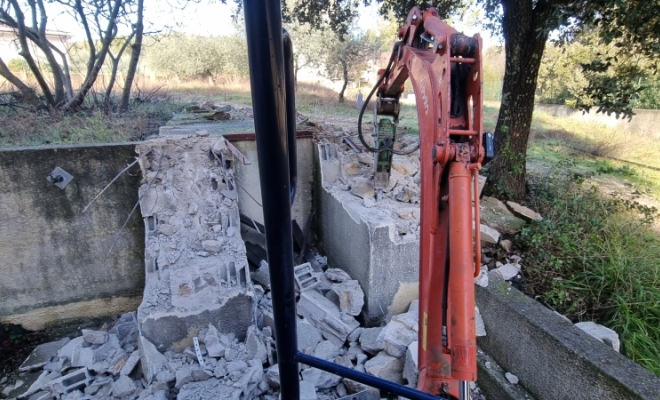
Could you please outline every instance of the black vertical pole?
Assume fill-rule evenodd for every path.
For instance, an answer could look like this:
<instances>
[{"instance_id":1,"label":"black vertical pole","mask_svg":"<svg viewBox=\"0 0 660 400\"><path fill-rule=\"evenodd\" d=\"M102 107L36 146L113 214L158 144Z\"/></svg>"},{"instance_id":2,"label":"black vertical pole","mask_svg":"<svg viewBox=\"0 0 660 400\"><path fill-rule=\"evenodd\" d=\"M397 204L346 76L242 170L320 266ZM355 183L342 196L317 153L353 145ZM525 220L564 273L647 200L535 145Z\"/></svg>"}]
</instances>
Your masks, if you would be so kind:
<instances>
[{"instance_id":1,"label":"black vertical pole","mask_svg":"<svg viewBox=\"0 0 660 400\"><path fill-rule=\"evenodd\" d=\"M281 398L288 400L299 400L299 393L295 299L293 269L293 254L290 203L291 199L286 115L286 105L280 0L244 0L244 8L253 106L256 134L264 220L265 224L273 306L277 352L280 376Z\"/></svg>"}]
</instances>

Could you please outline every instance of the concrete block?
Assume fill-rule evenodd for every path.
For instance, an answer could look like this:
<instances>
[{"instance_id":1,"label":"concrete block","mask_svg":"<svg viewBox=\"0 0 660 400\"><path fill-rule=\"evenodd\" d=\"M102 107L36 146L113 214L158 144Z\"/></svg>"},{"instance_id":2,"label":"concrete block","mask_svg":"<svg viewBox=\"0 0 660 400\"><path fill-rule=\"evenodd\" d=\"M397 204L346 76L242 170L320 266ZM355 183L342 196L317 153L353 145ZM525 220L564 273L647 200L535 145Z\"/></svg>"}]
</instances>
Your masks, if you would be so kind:
<instances>
[{"instance_id":1,"label":"concrete block","mask_svg":"<svg viewBox=\"0 0 660 400\"><path fill-rule=\"evenodd\" d=\"M480 228L481 240L482 243L491 244L496 244L499 242L500 234L497 230L483 224L480 224Z\"/></svg>"},{"instance_id":2,"label":"concrete block","mask_svg":"<svg viewBox=\"0 0 660 400\"><path fill-rule=\"evenodd\" d=\"M326 340L319 343L316 347L313 352L313 356L326 360L332 360L340 354L340 347L336 346L331 340Z\"/></svg>"},{"instance_id":3,"label":"concrete block","mask_svg":"<svg viewBox=\"0 0 660 400\"><path fill-rule=\"evenodd\" d=\"M209 356L215 358L220 358L224 356L226 350L224 345L220 342L217 329L211 324L209 324L209 327L204 339L204 342Z\"/></svg>"},{"instance_id":4,"label":"concrete block","mask_svg":"<svg viewBox=\"0 0 660 400\"><path fill-rule=\"evenodd\" d=\"M137 349L136 351L133 351L127 360L122 367L120 371L121 376L122 375L129 375L133 370L137 364L140 360L140 353Z\"/></svg>"},{"instance_id":5,"label":"concrete block","mask_svg":"<svg viewBox=\"0 0 660 400\"><path fill-rule=\"evenodd\" d=\"M504 280L509 280L520 274L520 267L514 264L507 263L493 270L492 273Z\"/></svg>"},{"instance_id":6,"label":"concrete block","mask_svg":"<svg viewBox=\"0 0 660 400\"><path fill-rule=\"evenodd\" d=\"M87 343L95 345L101 345L107 342L108 338L108 332L104 331L97 331L93 330L83 329L82 332L83 340Z\"/></svg>"},{"instance_id":7,"label":"concrete block","mask_svg":"<svg viewBox=\"0 0 660 400\"><path fill-rule=\"evenodd\" d=\"M524 387L538 400L591 397L605 400L632 399L656 400L660 389L660 378L616 352L612 351L597 340L535 301L526 296L491 273L488 288L475 286L476 300L488 332L487 336L478 338L478 345L490 355L507 371L516 375Z\"/></svg>"},{"instance_id":8,"label":"concrete block","mask_svg":"<svg viewBox=\"0 0 660 400\"><path fill-rule=\"evenodd\" d=\"M294 280L296 287L296 289L299 293L313 288L319 285L321 282L309 262L302 264L294 267Z\"/></svg>"},{"instance_id":9,"label":"concrete block","mask_svg":"<svg viewBox=\"0 0 660 400\"><path fill-rule=\"evenodd\" d=\"M593 322L582 322L574 324L575 326L607 345L614 349L615 351L619 352L620 348L620 340L618 335L615 331L604 326Z\"/></svg>"},{"instance_id":10,"label":"concrete block","mask_svg":"<svg viewBox=\"0 0 660 400\"><path fill-rule=\"evenodd\" d=\"M402 374L404 379L407 381L408 386L416 388L418 379L418 341L413 341L408 347L405 360L403 372Z\"/></svg>"},{"instance_id":11,"label":"concrete block","mask_svg":"<svg viewBox=\"0 0 660 400\"><path fill-rule=\"evenodd\" d=\"M326 339L331 340L336 346L342 346L351 332L360 325L351 315L341 313L338 307L318 292L312 290L305 292L300 295L300 299L297 305L297 310L298 314L305 318L314 326L319 329L321 333Z\"/></svg>"},{"instance_id":12,"label":"concrete block","mask_svg":"<svg viewBox=\"0 0 660 400\"><path fill-rule=\"evenodd\" d=\"M57 395L69 393L76 390L82 389L93 381L93 378L91 377L87 368L81 368L66 375L51 381L47 385L50 392Z\"/></svg>"},{"instance_id":13,"label":"concrete block","mask_svg":"<svg viewBox=\"0 0 660 400\"><path fill-rule=\"evenodd\" d=\"M133 395L136 390L136 387L134 383L128 376L122 375L112 385L112 396L119 398L125 398Z\"/></svg>"},{"instance_id":14,"label":"concrete block","mask_svg":"<svg viewBox=\"0 0 660 400\"><path fill-rule=\"evenodd\" d=\"M418 281L419 242L415 235L403 237L397 233L396 222L404 219L393 211L401 207L411 210L400 215L414 219L414 210L420 210L417 205L404 204L391 199L383 199L389 203L376 208L366 208L362 199L348 192L334 189L330 183L325 181L321 170L315 181L316 187L318 211L316 224L317 234L328 257L328 265L339 266L348 273L350 279L357 279L365 295L364 301L363 316L367 325L375 325L384 317L397 291L405 284ZM391 211L383 212L387 207L391 207Z\"/></svg>"},{"instance_id":15,"label":"concrete block","mask_svg":"<svg viewBox=\"0 0 660 400\"><path fill-rule=\"evenodd\" d=\"M332 291L338 296L340 310L352 316L358 316L361 312L364 305L364 293L357 280L347 280L337 284L332 284Z\"/></svg>"},{"instance_id":16,"label":"concrete block","mask_svg":"<svg viewBox=\"0 0 660 400\"><path fill-rule=\"evenodd\" d=\"M371 354L376 354L383 350L382 342L378 342L378 338L383 329L382 327L378 327L374 328L363 328L359 339L362 350Z\"/></svg>"},{"instance_id":17,"label":"concrete block","mask_svg":"<svg viewBox=\"0 0 660 400\"><path fill-rule=\"evenodd\" d=\"M138 345L140 357L141 367L144 379L149 383L153 380L157 373L162 369L167 367L168 359L158 351L154 344L141 335L138 340Z\"/></svg>"},{"instance_id":18,"label":"concrete block","mask_svg":"<svg viewBox=\"0 0 660 400\"><path fill-rule=\"evenodd\" d=\"M20 372L28 371L42 367L52 360L65 345L70 341L68 337L60 340L42 344L37 346L19 368Z\"/></svg>"},{"instance_id":19,"label":"concrete block","mask_svg":"<svg viewBox=\"0 0 660 400\"><path fill-rule=\"evenodd\" d=\"M399 358L393 357L383 352L381 352L373 358L365 363L365 371L370 374L396 383L403 383L403 376L402 376L405 360L404 358Z\"/></svg>"},{"instance_id":20,"label":"concrete block","mask_svg":"<svg viewBox=\"0 0 660 400\"><path fill-rule=\"evenodd\" d=\"M317 400L317 395L315 386L311 383L306 381L302 381L299 383L300 387L300 400Z\"/></svg>"},{"instance_id":21,"label":"concrete block","mask_svg":"<svg viewBox=\"0 0 660 400\"><path fill-rule=\"evenodd\" d=\"M319 330L315 327L311 325L307 319L304 318L299 321L297 325L298 347L299 351L304 351L306 349L314 349L318 343L322 341L322 336Z\"/></svg>"},{"instance_id":22,"label":"concrete block","mask_svg":"<svg viewBox=\"0 0 660 400\"><path fill-rule=\"evenodd\" d=\"M404 357L408 346L417 339L418 321L413 314L406 313L394 316L390 322L383 329L376 340L390 356L399 358Z\"/></svg>"}]
</instances>

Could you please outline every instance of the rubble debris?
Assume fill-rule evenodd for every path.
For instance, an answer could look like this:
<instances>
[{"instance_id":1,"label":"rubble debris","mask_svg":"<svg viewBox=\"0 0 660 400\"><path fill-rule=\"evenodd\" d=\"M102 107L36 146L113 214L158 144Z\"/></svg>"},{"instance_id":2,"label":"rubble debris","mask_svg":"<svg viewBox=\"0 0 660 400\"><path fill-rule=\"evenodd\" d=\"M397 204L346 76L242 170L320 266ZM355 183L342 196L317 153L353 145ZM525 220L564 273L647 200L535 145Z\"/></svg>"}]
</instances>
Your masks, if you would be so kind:
<instances>
[{"instance_id":1,"label":"rubble debris","mask_svg":"<svg viewBox=\"0 0 660 400\"><path fill-rule=\"evenodd\" d=\"M322 336L320 332L316 327L312 326L306 318L303 318L298 321L297 327L298 345L299 350L304 352L308 349L314 349L322 340Z\"/></svg>"},{"instance_id":2,"label":"rubble debris","mask_svg":"<svg viewBox=\"0 0 660 400\"><path fill-rule=\"evenodd\" d=\"M493 273L501 278L506 281L510 280L520 274L520 265L516 264L507 263L494 269L492 272Z\"/></svg>"},{"instance_id":3,"label":"rubble debris","mask_svg":"<svg viewBox=\"0 0 660 400\"><path fill-rule=\"evenodd\" d=\"M480 274L475 278L475 284L480 286L483 287L487 287L489 283L488 272L488 268L486 265L482 265L480 270Z\"/></svg>"},{"instance_id":4,"label":"rubble debris","mask_svg":"<svg viewBox=\"0 0 660 400\"><path fill-rule=\"evenodd\" d=\"M483 224L480 224L480 228L481 240L482 243L491 244L497 244L500 238L500 233L495 229Z\"/></svg>"},{"instance_id":5,"label":"rubble debris","mask_svg":"<svg viewBox=\"0 0 660 400\"><path fill-rule=\"evenodd\" d=\"M383 329L382 327L377 327L375 328L366 328L362 329L359 339L360 345L364 351L374 355L383 350L383 344L377 340L380 334Z\"/></svg>"},{"instance_id":6,"label":"rubble debris","mask_svg":"<svg viewBox=\"0 0 660 400\"><path fill-rule=\"evenodd\" d=\"M64 338L60 340L42 344L36 347L28 357L21 365L19 369L20 372L30 371L44 366L54 358L58 353L70 340L69 338Z\"/></svg>"},{"instance_id":7,"label":"rubble debris","mask_svg":"<svg viewBox=\"0 0 660 400\"><path fill-rule=\"evenodd\" d=\"M514 385L519 383L519 380L517 376L509 372L507 372L505 373L505 377L511 384L515 384Z\"/></svg>"},{"instance_id":8,"label":"rubble debris","mask_svg":"<svg viewBox=\"0 0 660 400\"><path fill-rule=\"evenodd\" d=\"M313 290L301 293L297 309L299 315L306 318L311 324L320 330L324 338L330 340L338 346L342 346L345 342L348 336L355 328L359 327L359 323L351 316L345 313L342 313L338 307L319 292Z\"/></svg>"},{"instance_id":9,"label":"rubble debris","mask_svg":"<svg viewBox=\"0 0 660 400\"><path fill-rule=\"evenodd\" d=\"M294 267L294 280L296 289L299 293L313 288L319 285L321 282L317 275L312 268L310 263L308 262Z\"/></svg>"},{"instance_id":10,"label":"rubble debris","mask_svg":"<svg viewBox=\"0 0 660 400\"><path fill-rule=\"evenodd\" d=\"M482 337L487 336L487 334L484 321L477 306L475 306L475 322L476 328L475 326L476 336L478 337Z\"/></svg>"},{"instance_id":11,"label":"rubble debris","mask_svg":"<svg viewBox=\"0 0 660 400\"><path fill-rule=\"evenodd\" d=\"M579 322L574 325L579 328L588 334L593 337L612 348L617 352L621 351L620 350L620 339L617 333L611 329L597 323L589 321L590 322Z\"/></svg>"},{"instance_id":12,"label":"rubble debris","mask_svg":"<svg viewBox=\"0 0 660 400\"><path fill-rule=\"evenodd\" d=\"M403 372L403 377L407 382L408 386L416 388L418 379L418 341L413 341L408 347L405 360Z\"/></svg>"},{"instance_id":13,"label":"rubble debris","mask_svg":"<svg viewBox=\"0 0 660 400\"><path fill-rule=\"evenodd\" d=\"M370 360L366 362L364 367L366 372L377 377L397 383L403 383L403 379L402 375L405 361L405 359L392 356L383 351Z\"/></svg>"},{"instance_id":14,"label":"rubble debris","mask_svg":"<svg viewBox=\"0 0 660 400\"><path fill-rule=\"evenodd\" d=\"M341 311L353 316L358 316L361 312L364 305L364 294L357 280L345 280L338 284L333 284L331 290L337 295L339 302L339 306Z\"/></svg>"},{"instance_id":15,"label":"rubble debris","mask_svg":"<svg viewBox=\"0 0 660 400\"><path fill-rule=\"evenodd\" d=\"M502 233L509 234L514 234L521 230L526 224L525 220L517 217L508 209L506 205L496 198L484 196L480 201L481 213L480 211L481 220L480 222Z\"/></svg>"},{"instance_id":16,"label":"rubble debris","mask_svg":"<svg viewBox=\"0 0 660 400\"><path fill-rule=\"evenodd\" d=\"M501 240L499 243L500 247L508 253L512 251L513 244L511 240L505 239L506 240Z\"/></svg>"},{"instance_id":17,"label":"rubble debris","mask_svg":"<svg viewBox=\"0 0 660 400\"><path fill-rule=\"evenodd\" d=\"M383 348L385 352L391 356L399 358L404 357L408 346L417 339L418 323L416 312L409 312L393 316L390 322L383 329L376 340L379 346Z\"/></svg>"}]
</instances>

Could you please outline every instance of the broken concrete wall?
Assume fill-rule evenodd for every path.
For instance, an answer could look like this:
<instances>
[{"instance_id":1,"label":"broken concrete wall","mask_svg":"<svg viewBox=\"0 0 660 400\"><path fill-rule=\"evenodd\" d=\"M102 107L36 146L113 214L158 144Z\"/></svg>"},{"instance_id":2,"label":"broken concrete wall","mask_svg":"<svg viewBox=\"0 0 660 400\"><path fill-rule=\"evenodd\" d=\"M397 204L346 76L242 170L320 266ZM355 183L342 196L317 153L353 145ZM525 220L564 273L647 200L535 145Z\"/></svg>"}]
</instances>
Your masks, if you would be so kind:
<instances>
[{"instance_id":1,"label":"broken concrete wall","mask_svg":"<svg viewBox=\"0 0 660 400\"><path fill-rule=\"evenodd\" d=\"M377 205L369 199L364 201L347 190L342 176L347 172L343 169L347 162L340 163L336 158L337 154L334 144L319 144L315 153L317 168L315 202L317 209L317 233L330 265L347 271L353 278L358 280L365 293L364 317L368 324L373 324L388 313L388 308L399 290L403 290L418 281L419 243L416 233L418 224L419 206L385 199ZM323 146L329 146L329 152Z\"/></svg>"},{"instance_id":2,"label":"broken concrete wall","mask_svg":"<svg viewBox=\"0 0 660 400\"><path fill-rule=\"evenodd\" d=\"M114 315L135 309L142 293L144 283L143 260L143 229L138 211L131 217L112 251L108 253L114 238L137 201L137 189L139 185L139 169L136 165L124 174L83 214L82 209L129 163L135 160L135 143L119 143L110 145L45 146L26 148L13 148L0 150L0 301L0 318L2 322L20 324L29 329L41 329L48 324L74 320L80 318ZM50 183L45 177L58 165L73 176L73 180L63 190Z\"/></svg>"},{"instance_id":3,"label":"broken concrete wall","mask_svg":"<svg viewBox=\"0 0 660 400\"><path fill-rule=\"evenodd\" d=\"M169 349L180 351L192 344L192 339L200 330L212 323L220 332L233 334L241 340L252 323L253 307L253 294L249 287L249 272L245 246L240 235L237 186L233 178L235 161L223 138L218 135L210 136L208 132L198 135L163 135L139 144L137 148L138 153L146 156L141 163L143 178L140 194L140 206L145 223L145 257L146 279L143 301L138 310L138 321L141 333L161 350Z\"/></svg>"}]
</instances>

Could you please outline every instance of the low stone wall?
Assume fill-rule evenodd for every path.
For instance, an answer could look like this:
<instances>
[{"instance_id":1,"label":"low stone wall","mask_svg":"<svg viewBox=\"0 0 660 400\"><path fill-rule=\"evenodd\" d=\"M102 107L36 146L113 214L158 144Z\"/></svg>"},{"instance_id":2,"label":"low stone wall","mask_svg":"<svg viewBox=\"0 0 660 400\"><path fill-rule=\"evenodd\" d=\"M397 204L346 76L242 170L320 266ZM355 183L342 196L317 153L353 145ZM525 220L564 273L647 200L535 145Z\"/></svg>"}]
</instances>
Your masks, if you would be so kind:
<instances>
[{"instance_id":1,"label":"low stone wall","mask_svg":"<svg viewBox=\"0 0 660 400\"><path fill-rule=\"evenodd\" d=\"M29 329L40 329L51 323L81 318L113 315L135 309L139 303L144 285L143 248L144 233L139 209L127 222L112 251L108 253L116 235L137 201L140 176L138 165L134 166L113 183L83 215L82 210L126 165L135 159L135 143L119 143L110 145L54 146L0 149L0 152L0 322L20 324ZM63 190L55 186L45 178L57 166L73 175L73 180Z\"/></svg>"},{"instance_id":2,"label":"low stone wall","mask_svg":"<svg viewBox=\"0 0 660 400\"><path fill-rule=\"evenodd\" d=\"M660 400L660 378L576 327L572 323L516 290L491 272L489 276L489 285L485 288L476 285L476 300L485 324L487 336L478 338L478 345L501 366L518 377L521 384L538 400L573 399L593 399L608 400L633 399Z\"/></svg>"},{"instance_id":3,"label":"low stone wall","mask_svg":"<svg viewBox=\"0 0 660 400\"><path fill-rule=\"evenodd\" d=\"M574 119L580 121L597 123L619 129L629 133L660 138L660 110L635 109L633 119L621 118L617 119L614 114L610 115L595 112L595 109L588 113L563 105L541 104L535 104L535 112L541 112L556 116Z\"/></svg>"}]
</instances>

